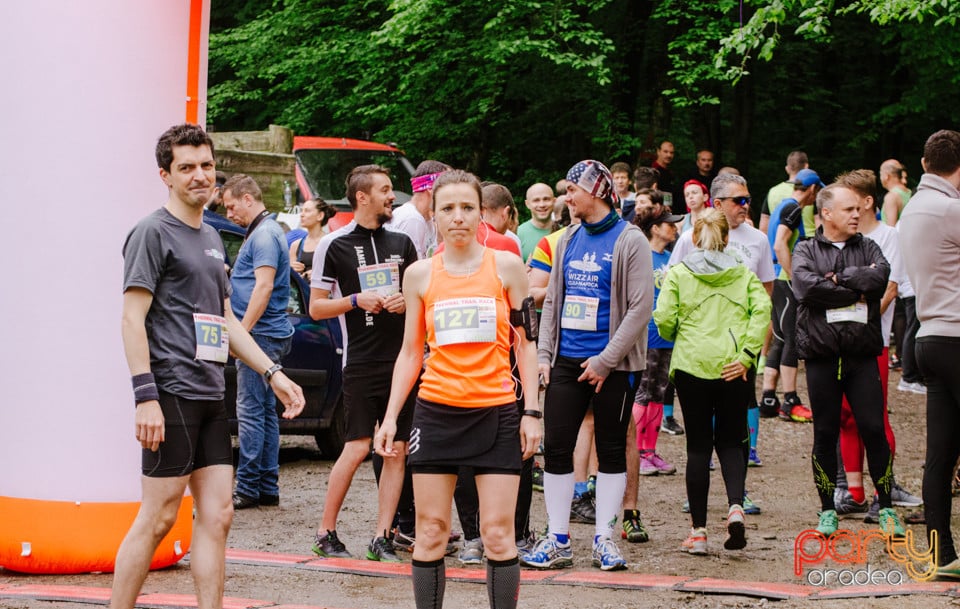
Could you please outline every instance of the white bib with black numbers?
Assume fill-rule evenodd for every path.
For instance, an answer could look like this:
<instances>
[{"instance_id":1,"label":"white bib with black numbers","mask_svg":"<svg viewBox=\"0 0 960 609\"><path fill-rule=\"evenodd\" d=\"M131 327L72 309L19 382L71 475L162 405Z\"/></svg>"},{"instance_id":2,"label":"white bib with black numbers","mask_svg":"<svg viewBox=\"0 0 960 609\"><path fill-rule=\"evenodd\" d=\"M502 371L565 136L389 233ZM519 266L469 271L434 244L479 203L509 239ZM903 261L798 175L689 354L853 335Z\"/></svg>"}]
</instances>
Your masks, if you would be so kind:
<instances>
[{"instance_id":1,"label":"white bib with black numbers","mask_svg":"<svg viewBox=\"0 0 960 609\"><path fill-rule=\"evenodd\" d=\"M196 336L196 359L221 363L226 363L229 355L229 335L224 317L216 315L195 313L193 316Z\"/></svg>"},{"instance_id":2,"label":"white bib with black numbers","mask_svg":"<svg viewBox=\"0 0 960 609\"><path fill-rule=\"evenodd\" d=\"M599 306L599 298L595 297L591 297L567 295L564 301L563 310L561 320L561 328L574 330L597 331L597 321Z\"/></svg>"},{"instance_id":3,"label":"white bib with black numbers","mask_svg":"<svg viewBox=\"0 0 960 609\"><path fill-rule=\"evenodd\" d=\"M497 333L496 302L494 298L477 297L440 300L435 303L433 313L436 341L439 346L462 343L472 343L495 342Z\"/></svg>"},{"instance_id":4,"label":"white bib with black numbers","mask_svg":"<svg viewBox=\"0 0 960 609\"><path fill-rule=\"evenodd\" d=\"M399 268L396 262L388 262L379 264L362 266L358 268L358 273L361 289L364 292L372 291L384 297L392 296L400 291Z\"/></svg>"},{"instance_id":5,"label":"white bib with black numbers","mask_svg":"<svg viewBox=\"0 0 960 609\"><path fill-rule=\"evenodd\" d=\"M868 320L868 308L866 303L859 302L849 306L831 309L826 310L827 323L848 322L853 322L866 324Z\"/></svg>"}]
</instances>

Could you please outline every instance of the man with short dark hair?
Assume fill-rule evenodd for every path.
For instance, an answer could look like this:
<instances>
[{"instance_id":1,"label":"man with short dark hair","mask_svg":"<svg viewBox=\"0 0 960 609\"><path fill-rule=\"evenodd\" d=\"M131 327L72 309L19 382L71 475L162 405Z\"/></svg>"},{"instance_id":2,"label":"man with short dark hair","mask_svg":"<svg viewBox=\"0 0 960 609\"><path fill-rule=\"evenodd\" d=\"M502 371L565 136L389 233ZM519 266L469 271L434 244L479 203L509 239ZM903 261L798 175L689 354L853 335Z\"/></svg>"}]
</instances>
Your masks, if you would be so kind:
<instances>
[{"instance_id":1,"label":"man with short dark hair","mask_svg":"<svg viewBox=\"0 0 960 609\"><path fill-rule=\"evenodd\" d=\"M799 171L809 168L808 155L804 151L794 150L788 154L784 168L788 176L787 180L771 187L760 208L759 227L762 232L767 233L771 215L784 200L790 197L793 191L794 182ZM812 230L807 232L813 234Z\"/></svg>"},{"instance_id":2,"label":"man with short dark hair","mask_svg":"<svg viewBox=\"0 0 960 609\"><path fill-rule=\"evenodd\" d=\"M960 377L957 366L960 354L960 258L960 131L942 130L931 135L925 144L922 162L925 172L900 221L900 242L907 273L916 292L917 315L920 323L916 346L916 356L927 386L926 452L922 490L928 533L937 531L937 575L943 578L960 579L960 567L951 532L951 483L955 464L960 456Z\"/></svg>"},{"instance_id":3,"label":"man with short dark hair","mask_svg":"<svg viewBox=\"0 0 960 609\"><path fill-rule=\"evenodd\" d=\"M252 178L243 174L237 174L228 179L222 188L222 200L230 220L248 230L232 267L231 278L233 311L261 349L274 361L278 361L289 352L294 330L286 314L290 289L290 259L283 230L265 207L260 188ZM235 509L279 505L279 459L280 437L275 397L269 386L260 375L242 362L237 362L237 397L236 408L238 423L239 457L233 501Z\"/></svg>"},{"instance_id":4,"label":"man with short dark hair","mask_svg":"<svg viewBox=\"0 0 960 609\"><path fill-rule=\"evenodd\" d=\"M883 346L879 304L887 287L890 267L878 244L858 233L861 204L855 192L839 184L833 184L819 192L816 202L820 211L821 225L814 238L798 243L792 257L792 288L798 303L796 330L798 354L805 362L808 392L813 413L814 439L812 454L813 477L821 503L817 531L828 537L837 532L838 521L834 498L837 476L837 451L842 399L846 396L866 449L869 470L878 495L880 529L892 537L903 537L906 533L891 503L892 472L891 453L883 426L883 399L877 360Z\"/></svg>"},{"instance_id":5,"label":"man with short dark hair","mask_svg":"<svg viewBox=\"0 0 960 609\"><path fill-rule=\"evenodd\" d=\"M685 202L682 196L677 197L674 193L677 185L673 173L669 168L674 159L675 153L674 145L669 140L663 140L659 145L656 151L656 159L651 163L651 167L655 169L659 172L658 189L665 194L664 202L667 206L672 208L673 213L680 215L685 214Z\"/></svg>"},{"instance_id":6,"label":"man with short dark hair","mask_svg":"<svg viewBox=\"0 0 960 609\"><path fill-rule=\"evenodd\" d=\"M684 179L679 181L680 185L685 184L690 180L696 180L710 188L711 183L718 173L715 164L715 159L714 154L710 149L702 148L697 151L696 156L695 166L687 175Z\"/></svg>"},{"instance_id":7,"label":"man with short dark hair","mask_svg":"<svg viewBox=\"0 0 960 609\"><path fill-rule=\"evenodd\" d=\"M322 518L317 530L312 552L325 557L352 557L335 532L339 513L356 471L369 454L374 429L385 414L394 365L402 342L405 305L400 289L405 271L418 257L412 241L404 234L384 229L384 224L390 220L395 197L388 169L377 165L365 165L354 168L347 177L347 197L354 212L354 219L349 224L323 237L315 250L309 310L314 319L339 317L344 339L343 397L346 416L346 443L330 474ZM369 560L398 562L389 533L399 501L404 475L404 461L400 459L385 460L380 480L376 532L365 554ZM403 455L410 429L413 406L410 399L401 413L393 448Z\"/></svg>"},{"instance_id":8,"label":"man with short dark hair","mask_svg":"<svg viewBox=\"0 0 960 609\"><path fill-rule=\"evenodd\" d=\"M174 523L187 484L195 500L194 532L191 562L199 609L222 607L225 565L225 545L233 514L231 491L233 474L230 432L224 402L224 365L230 352L265 378L285 406L284 418L294 418L304 409L303 392L283 374L281 367L261 351L231 310L223 244L215 230L203 223L203 211L214 190L215 166L213 141L199 126L184 124L172 127L160 137L155 151L161 178L169 190L166 204L139 222L128 235L123 249L124 261L122 336L136 401L135 432L142 449L141 507L116 556L111 603L112 609L133 609L157 547Z\"/></svg>"}]
</instances>

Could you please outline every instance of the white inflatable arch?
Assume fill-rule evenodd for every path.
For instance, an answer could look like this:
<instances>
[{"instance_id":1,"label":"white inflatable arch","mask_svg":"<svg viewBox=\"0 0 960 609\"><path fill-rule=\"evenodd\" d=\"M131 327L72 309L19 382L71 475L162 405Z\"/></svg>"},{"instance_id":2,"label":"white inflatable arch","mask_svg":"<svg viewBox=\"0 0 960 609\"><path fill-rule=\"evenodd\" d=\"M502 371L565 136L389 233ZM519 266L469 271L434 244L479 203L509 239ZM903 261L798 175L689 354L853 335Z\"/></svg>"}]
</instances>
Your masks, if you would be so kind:
<instances>
[{"instance_id":1,"label":"white inflatable arch","mask_svg":"<svg viewBox=\"0 0 960 609\"><path fill-rule=\"evenodd\" d=\"M140 504L139 446L134 437L134 404L120 334L123 238L136 221L161 205L167 197L153 157L157 137L169 126L186 121L204 124L205 112L209 0L25 0L5 3L0 11L0 55L5 59L0 101L4 131L0 148L0 195L4 218L0 252L5 268L0 306L0 542L0 567L30 573L72 573L113 570L116 551ZM184 556L190 545L192 500L184 499L178 521L154 557L152 568L170 565Z\"/></svg>"}]
</instances>

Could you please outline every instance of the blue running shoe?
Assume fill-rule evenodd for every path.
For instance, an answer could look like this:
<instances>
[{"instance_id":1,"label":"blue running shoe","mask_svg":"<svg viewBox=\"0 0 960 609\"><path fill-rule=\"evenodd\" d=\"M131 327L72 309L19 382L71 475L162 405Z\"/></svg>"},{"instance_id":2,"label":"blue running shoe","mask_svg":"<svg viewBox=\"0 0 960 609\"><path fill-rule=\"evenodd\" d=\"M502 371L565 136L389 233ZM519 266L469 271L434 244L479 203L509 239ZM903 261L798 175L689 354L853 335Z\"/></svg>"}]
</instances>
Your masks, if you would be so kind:
<instances>
[{"instance_id":1,"label":"blue running shoe","mask_svg":"<svg viewBox=\"0 0 960 609\"><path fill-rule=\"evenodd\" d=\"M540 539L531 551L522 555L519 559L521 565L537 569L554 569L573 567L571 543L564 543L558 541L556 535L551 533Z\"/></svg>"},{"instance_id":2,"label":"blue running shoe","mask_svg":"<svg viewBox=\"0 0 960 609\"><path fill-rule=\"evenodd\" d=\"M596 539L593 547L592 556L592 560L593 566L605 571L622 570L627 568L627 564L615 542L607 537Z\"/></svg>"}]
</instances>

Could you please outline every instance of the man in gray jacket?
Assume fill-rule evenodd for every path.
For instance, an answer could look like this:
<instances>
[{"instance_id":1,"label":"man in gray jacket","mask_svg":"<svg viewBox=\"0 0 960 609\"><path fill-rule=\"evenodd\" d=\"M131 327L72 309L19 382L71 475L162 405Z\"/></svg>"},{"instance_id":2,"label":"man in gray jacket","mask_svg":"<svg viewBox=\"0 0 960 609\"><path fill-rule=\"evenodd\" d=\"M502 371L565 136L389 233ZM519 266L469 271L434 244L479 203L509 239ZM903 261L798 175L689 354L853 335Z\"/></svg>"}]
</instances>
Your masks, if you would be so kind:
<instances>
[{"instance_id":1,"label":"man in gray jacket","mask_svg":"<svg viewBox=\"0 0 960 609\"><path fill-rule=\"evenodd\" d=\"M942 129L930 136L925 144L922 164L925 172L900 221L900 245L907 273L916 293L916 311L920 324L915 347L917 361L927 386L927 442L922 489L928 533L936 532L937 574L940 578L960 579L960 566L950 529L951 509L951 482L954 468L960 454L960 376L960 309L956 304L960 298L960 132Z\"/></svg>"},{"instance_id":2,"label":"man in gray jacket","mask_svg":"<svg viewBox=\"0 0 960 609\"><path fill-rule=\"evenodd\" d=\"M593 565L603 570L626 569L626 563L611 536L623 496L626 480L626 435L633 392L633 375L645 367L646 334L653 303L652 259L648 242L638 227L623 221L616 213L616 196L610 171L600 162L589 160L576 164L567 174L570 213L581 220L581 225L569 228L558 244L542 314L538 356L540 371L547 386L544 404L545 421L544 490L549 522L548 534L520 559L522 564L536 568L572 567L572 552L569 537L570 506L574 491L573 452L580 425L588 408L593 407L598 462L596 521L593 545Z\"/></svg>"}]
</instances>

